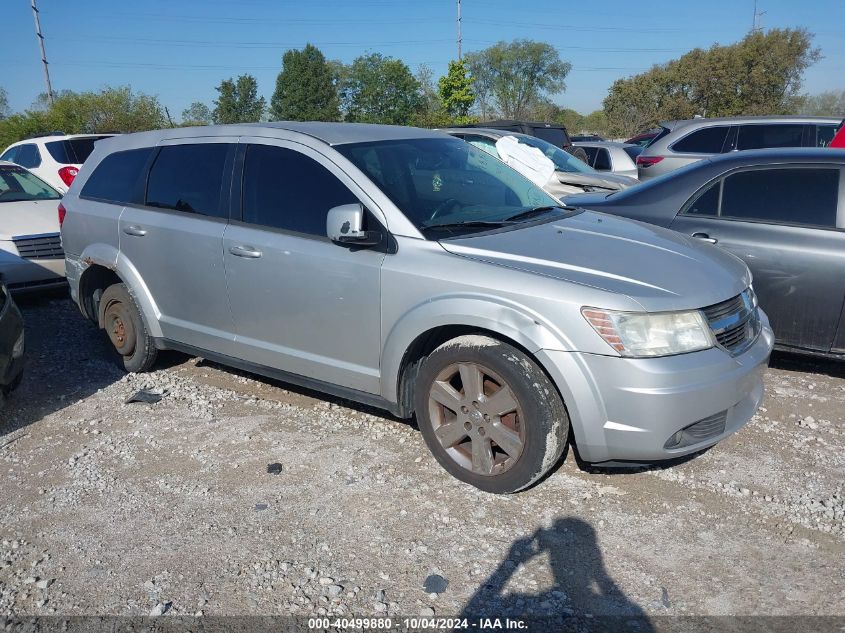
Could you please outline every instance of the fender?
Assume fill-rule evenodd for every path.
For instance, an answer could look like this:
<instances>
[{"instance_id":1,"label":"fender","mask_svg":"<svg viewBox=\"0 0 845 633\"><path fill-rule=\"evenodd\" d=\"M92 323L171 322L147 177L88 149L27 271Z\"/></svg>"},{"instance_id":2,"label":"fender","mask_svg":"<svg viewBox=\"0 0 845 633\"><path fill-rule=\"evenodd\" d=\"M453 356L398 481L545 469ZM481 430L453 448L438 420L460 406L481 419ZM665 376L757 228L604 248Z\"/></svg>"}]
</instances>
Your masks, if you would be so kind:
<instances>
[{"instance_id":1,"label":"fender","mask_svg":"<svg viewBox=\"0 0 845 633\"><path fill-rule=\"evenodd\" d=\"M567 350L573 349L568 337L557 327L550 323L543 317L524 306L500 297L473 293L460 293L436 298L414 306L397 320L384 339L381 364L382 386L382 397L391 402L397 402L399 374L406 351L419 336L430 330L444 326L468 326L491 331L516 342L533 354L542 349Z\"/></svg>"},{"instance_id":2,"label":"fender","mask_svg":"<svg viewBox=\"0 0 845 633\"><path fill-rule=\"evenodd\" d=\"M141 312L149 333L155 338L162 338L162 333L159 322L160 312L145 283L135 267L129 259L115 247L106 244L96 243L85 248L80 259L85 270L92 265L99 265L114 271L126 286ZM83 269L80 279L84 273Z\"/></svg>"}]
</instances>

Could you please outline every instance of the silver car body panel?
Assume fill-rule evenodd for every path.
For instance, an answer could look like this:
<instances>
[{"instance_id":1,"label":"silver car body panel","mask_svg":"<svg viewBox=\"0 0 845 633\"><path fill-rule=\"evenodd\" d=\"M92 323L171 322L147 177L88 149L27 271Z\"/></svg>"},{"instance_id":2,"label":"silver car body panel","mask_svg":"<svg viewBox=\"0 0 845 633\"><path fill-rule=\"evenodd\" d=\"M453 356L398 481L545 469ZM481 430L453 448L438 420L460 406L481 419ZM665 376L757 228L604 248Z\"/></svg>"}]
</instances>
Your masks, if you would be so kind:
<instances>
[{"instance_id":1,"label":"silver car body panel","mask_svg":"<svg viewBox=\"0 0 845 633\"><path fill-rule=\"evenodd\" d=\"M743 262L716 248L657 227L594 213L577 213L563 219L526 221L525 225L438 241L427 240L377 186L331 146L350 142L440 136L437 132L386 126L339 124L277 123L158 131L100 141L63 202L68 209L63 231L72 296L80 304L80 278L95 263L114 271L130 289L154 337L245 368L338 392L400 412L400 371L411 344L440 326L459 326L496 333L529 351L552 376L568 408L581 457L587 461L669 458L711 445L749 420L760 399L759 367L765 364L771 346L768 325L751 349L735 357L719 348L671 357L635 360L621 357L600 338L579 312L584 305L624 311L695 310L736 296L750 284L751 278ZM132 214L153 214L148 208L101 205L79 197L79 191L103 157L118 150L176 142L194 142L202 136L295 148L321 163L342 181L389 231L396 246L388 252L340 247L327 240L254 227L233 221L212 228L203 220L174 213L159 225L174 233L167 242L169 250L194 239L208 244L199 248L207 260L200 267L179 256L183 271L162 268L124 247L122 227ZM669 434L723 409L737 411L724 435L673 451L662 448ZM223 310L218 315L191 311L169 318L167 312L188 283L202 308ZM266 254L260 259L233 262L228 249L246 242ZM683 392L697 403L687 411L679 404ZM103 222L92 238L86 227Z\"/></svg>"},{"instance_id":2,"label":"silver car body panel","mask_svg":"<svg viewBox=\"0 0 845 633\"><path fill-rule=\"evenodd\" d=\"M594 148L607 150L610 160L611 168L609 172L596 169L605 174L609 173L639 179L638 169L635 162L624 149L627 147L639 147L635 145L609 141L584 141L572 143L575 147Z\"/></svg>"}]
</instances>

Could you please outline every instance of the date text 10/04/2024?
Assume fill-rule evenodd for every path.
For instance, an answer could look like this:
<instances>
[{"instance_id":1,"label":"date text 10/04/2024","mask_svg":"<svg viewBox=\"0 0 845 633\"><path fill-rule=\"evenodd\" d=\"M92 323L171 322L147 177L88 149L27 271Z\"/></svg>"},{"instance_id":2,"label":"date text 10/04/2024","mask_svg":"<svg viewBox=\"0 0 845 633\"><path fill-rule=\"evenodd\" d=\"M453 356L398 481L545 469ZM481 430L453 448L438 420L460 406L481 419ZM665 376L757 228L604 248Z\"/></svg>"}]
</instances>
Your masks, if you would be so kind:
<instances>
[{"instance_id":1,"label":"date text 10/04/2024","mask_svg":"<svg viewBox=\"0 0 845 633\"><path fill-rule=\"evenodd\" d=\"M476 630L480 631L491 630L524 630L528 628L527 623L519 619L503 618L480 618L476 620L465 618L438 618L421 617L417 618L404 618L395 621L389 618L309 618L307 627L312 630L340 629L382 631L395 629L404 630Z\"/></svg>"}]
</instances>

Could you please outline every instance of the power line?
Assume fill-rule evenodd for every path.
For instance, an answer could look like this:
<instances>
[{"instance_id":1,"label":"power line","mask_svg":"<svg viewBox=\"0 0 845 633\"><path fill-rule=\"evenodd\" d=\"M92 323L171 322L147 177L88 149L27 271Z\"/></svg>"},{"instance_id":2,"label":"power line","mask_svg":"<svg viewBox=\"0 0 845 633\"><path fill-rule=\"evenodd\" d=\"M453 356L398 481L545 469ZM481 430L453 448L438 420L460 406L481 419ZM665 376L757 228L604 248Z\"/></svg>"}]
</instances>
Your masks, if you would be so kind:
<instances>
[{"instance_id":1,"label":"power line","mask_svg":"<svg viewBox=\"0 0 845 633\"><path fill-rule=\"evenodd\" d=\"M44 70L48 101L52 105L54 101L54 94L52 89L45 49L44 38L42 34L41 29L38 9L36 5L36 0L31 0L31 6L33 13L36 33L40 48L42 65Z\"/></svg>"}]
</instances>

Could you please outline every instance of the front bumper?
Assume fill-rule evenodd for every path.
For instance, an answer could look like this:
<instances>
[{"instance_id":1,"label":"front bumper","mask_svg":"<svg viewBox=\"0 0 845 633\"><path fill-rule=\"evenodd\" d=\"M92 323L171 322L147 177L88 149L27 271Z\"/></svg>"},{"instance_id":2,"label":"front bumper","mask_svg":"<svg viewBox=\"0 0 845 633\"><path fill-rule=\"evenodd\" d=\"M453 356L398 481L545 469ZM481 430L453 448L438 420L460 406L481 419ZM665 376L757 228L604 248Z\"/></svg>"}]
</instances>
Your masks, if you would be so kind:
<instances>
[{"instance_id":1,"label":"front bumper","mask_svg":"<svg viewBox=\"0 0 845 633\"><path fill-rule=\"evenodd\" d=\"M5 283L11 292L33 291L57 287L62 287L66 285L65 274L65 260L56 258L44 259L27 259L16 257L12 263L4 262L3 270ZM0 250L5 250L4 245L0 243Z\"/></svg>"},{"instance_id":2,"label":"front bumper","mask_svg":"<svg viewBox=\"0 0 845 633\"><path fill-rule=\"evenodd\" d=\"M736 357L719 348L662 358L634 359L591 354L542 351L543 360L560 389L568 408L579 455L585 461L594 463L612 461L650 462L676 458L713 445L738 430L750 420L761 403L763 395L763 376L774 342L774 336L767 318L761 311L761 334L752 346ZM675 433L698 422L711 433L687 436L679 447L666 447ZM719 420L715 426L707 420Z\"/></svg>"},{"instance_id":3,"label":"front bumper","mask_svg":"<svg viewBox=\"0 0 845 633\"><path fill-rule=\"evenodd\" d=\"M0 301L3 305L0 309L0 390L4 390L16 384L17 378L21 375L24 365L24 354L15 355L13 351L24 330L23 318L17 307L10 296L2 296L4 289L0 286Z\"/></svg>"}]
</instances>

